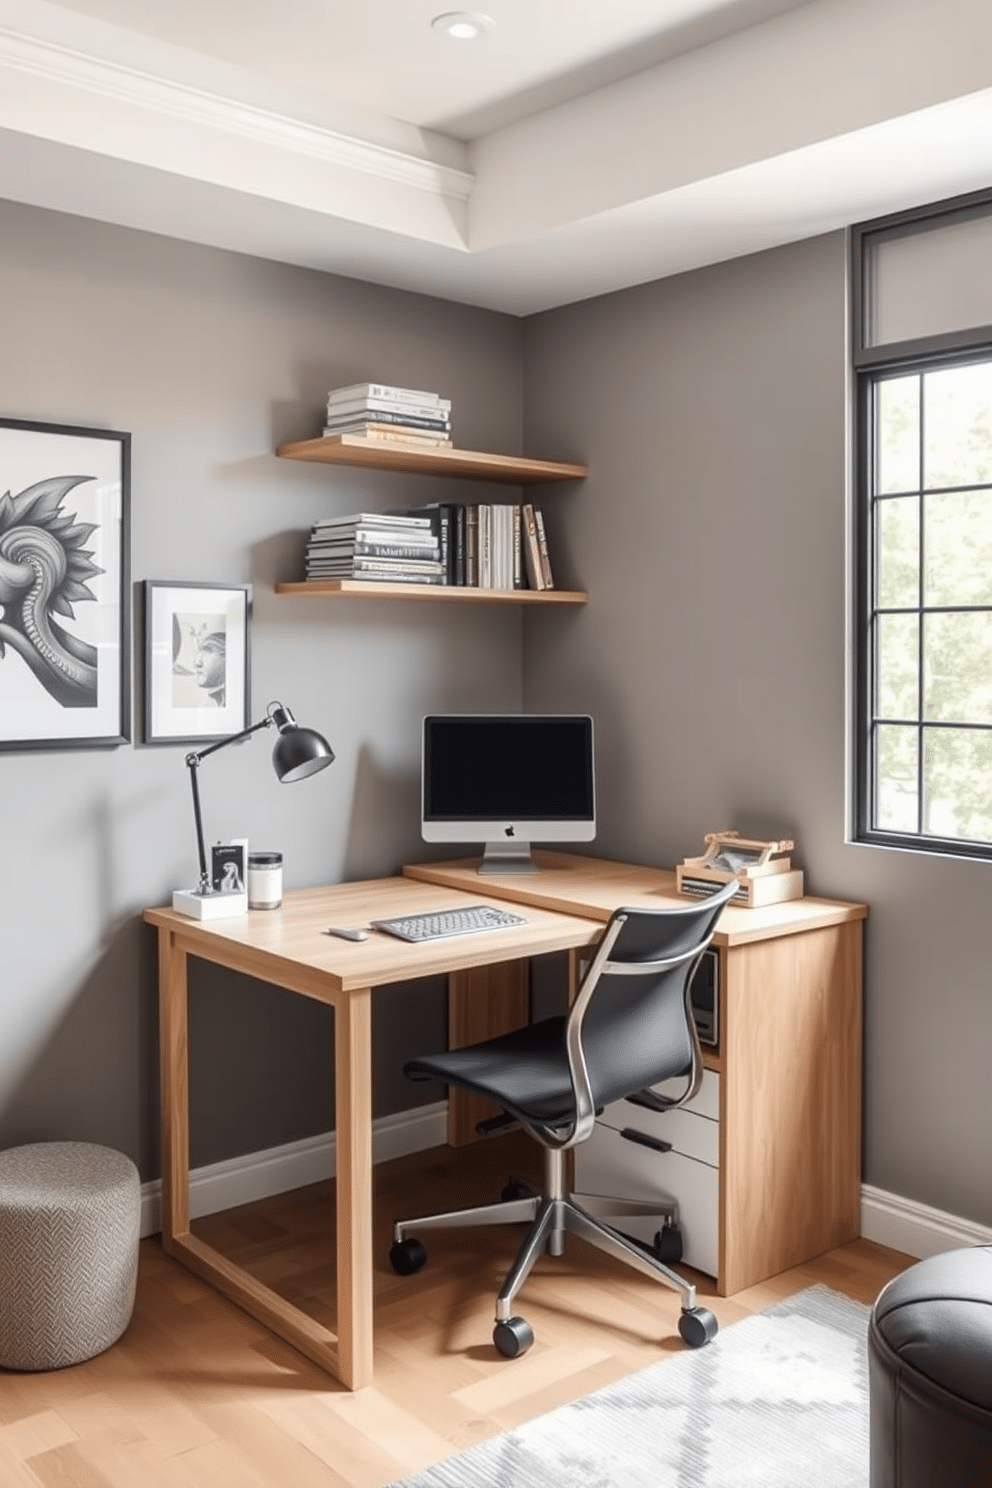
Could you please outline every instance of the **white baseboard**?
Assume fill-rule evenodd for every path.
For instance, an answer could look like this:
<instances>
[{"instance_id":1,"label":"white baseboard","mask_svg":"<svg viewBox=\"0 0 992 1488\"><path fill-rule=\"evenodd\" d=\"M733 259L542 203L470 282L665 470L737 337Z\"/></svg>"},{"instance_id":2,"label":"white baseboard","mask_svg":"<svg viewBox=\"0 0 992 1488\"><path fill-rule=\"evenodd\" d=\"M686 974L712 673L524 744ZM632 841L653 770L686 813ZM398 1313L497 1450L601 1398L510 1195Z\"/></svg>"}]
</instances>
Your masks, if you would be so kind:
<instances>
[{"instance_id":1,"label":"white baseboard","mask_svg":"<svg viewBox=\"0 0 992 1488\"><path fill-rule=\"evenodd\" d=\"M868 1185L862 1185L861 1230L862 1237L919 1259L961 1247L992 1244L992 1230L929 1206L899 1197Z\"/></svg>"},{"instance_id":2,"label":"white baseboard","mask_svg":"<svg viewBox=\"0 0 992 1488\"><path fill-rule=\"evenodd\" d=\"M196 1218L331 1178L335 1172L335 1135L334 1131L197 1169L190 1174L190 1216ZM992 1244L992 1230L923 1204L863 1184L861 1206L861 1234L865 1238L918 1259L968 1245ZM373 1159L375 1163L444 1144L447 1136L447 1105L444 1101L380 1118L373 1123ZM161 1183L157 1179L142 1186L142 1236L157 1233L161 1227Z\"/></svg>"},{"instance_id":3,"label":"white baseboard","mask_svg":"<svg viewBox=\"0 0 992 1488\"><path fill-rule=\"evenodd\" d=\"M190 1214L193 1219L334 1177L336 1150L334 1131L196 1169L190 1175ZM447 1103L443 1101L377 1119L373 1124L373 1163L379 1162L443 1144L447 1137ZM141 1236L158 1233L161 1228L161 1182L157 1180L142 1185Z\"/></svg>"}]
</instances>

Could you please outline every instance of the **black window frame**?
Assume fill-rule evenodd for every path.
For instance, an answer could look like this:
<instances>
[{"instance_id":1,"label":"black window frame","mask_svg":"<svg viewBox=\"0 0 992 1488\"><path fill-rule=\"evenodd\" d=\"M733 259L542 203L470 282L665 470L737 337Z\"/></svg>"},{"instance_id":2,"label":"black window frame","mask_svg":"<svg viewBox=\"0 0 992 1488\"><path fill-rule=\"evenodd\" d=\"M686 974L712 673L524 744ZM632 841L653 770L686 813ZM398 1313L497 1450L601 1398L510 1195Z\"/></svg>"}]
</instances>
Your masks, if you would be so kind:
<instances>
[{"instance_id":1,"label":"black window frame","mask_svg":"<svg viewBox=\"0 0 992 1488\"><path fill-rule=\"evenodd\" d=\"M992 840L949 838L926 833L885 830L874 825L874 729L877 720L874 707L875 583L874 520L874 398L876 386L885 379L978 362L992 362L992 324L878 346L869 344L870 307L870 256L877 243L920 232L922 228L992 215L992 189L895 214L853 227L850 232L850 256L854 456L852 546L853 571L854 703L852 714L853 841L916 852L986 860L992 859ZM923 769L922 654L918 673L920 689L918 771ZM918 606L921 617L928 607L924 603L923 549L921 536ZM922 778L918 780L918 804L922 810ZM967 609L987 610L989 606L962 606Z\"/></svg>"}]
</instances>

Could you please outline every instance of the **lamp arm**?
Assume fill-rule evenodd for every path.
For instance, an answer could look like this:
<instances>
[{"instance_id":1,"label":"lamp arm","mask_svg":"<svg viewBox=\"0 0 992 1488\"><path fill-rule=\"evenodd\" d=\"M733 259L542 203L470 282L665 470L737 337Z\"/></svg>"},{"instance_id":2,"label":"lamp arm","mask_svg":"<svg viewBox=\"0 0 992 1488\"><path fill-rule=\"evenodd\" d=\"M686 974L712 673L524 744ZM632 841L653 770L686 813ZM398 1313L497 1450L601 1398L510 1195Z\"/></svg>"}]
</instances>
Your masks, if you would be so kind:
<instances>
[{"instance_id":1,"label":"lamp arm","mask_svg":"<svg viewBox=\"0 0 992 1488\"><path fill-rule=\"evenodd\" d=\"M244 730L215 742L203 750L192 752L186 756L186 764L192 768L199 764L202 760L228 745L245 740L254 733L263 728L274 726L275 720L267 713L264 718Z\"/></svg>"},{"instance_id":2,"label":"lamp arm","mask_svg":"<svg viewBox=\"0 0 992 1488\"><path fill-rule=\"evenodd\" d=\"M185 762L189 770L192 795L200 873L198 890L200 894L211 893L212 887L207 867L205 845L198 782L198 766L203 759L230 744L245 740L252 734L263 728L274 726L275 720L268 712L263 719L236 734L224 738L199 751L193 751L187 754Z\"/></svg>"}]
</instances>

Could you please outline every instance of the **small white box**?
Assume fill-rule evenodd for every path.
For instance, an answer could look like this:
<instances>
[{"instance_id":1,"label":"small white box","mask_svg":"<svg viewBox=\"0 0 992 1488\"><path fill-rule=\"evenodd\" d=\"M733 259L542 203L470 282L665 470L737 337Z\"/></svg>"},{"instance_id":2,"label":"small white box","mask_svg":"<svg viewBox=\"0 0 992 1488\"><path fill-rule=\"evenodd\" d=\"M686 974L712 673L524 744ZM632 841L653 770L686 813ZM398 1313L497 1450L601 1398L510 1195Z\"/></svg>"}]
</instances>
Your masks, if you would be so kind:
<instances>
[{"instance_id":1,"label":"small white box","mask_svg":"<svg viewBox=\"0 0 992 1488\"><path fill-rule=\"evenodd\" d=\"M247 892L224 893L215 891L206 894L191 890L180 890L173 893L172 908L176 912L198 920L215 920L246 915L248 911Z\"/></svg>"}]
</instances>

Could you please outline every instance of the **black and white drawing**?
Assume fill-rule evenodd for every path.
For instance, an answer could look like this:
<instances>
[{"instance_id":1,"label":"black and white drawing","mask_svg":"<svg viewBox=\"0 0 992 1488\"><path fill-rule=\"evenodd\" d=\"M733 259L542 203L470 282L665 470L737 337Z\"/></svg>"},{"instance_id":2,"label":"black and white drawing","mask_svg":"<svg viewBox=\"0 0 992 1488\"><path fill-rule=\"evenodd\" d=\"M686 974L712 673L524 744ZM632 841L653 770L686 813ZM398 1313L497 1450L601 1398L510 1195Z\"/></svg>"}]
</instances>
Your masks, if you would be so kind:
<instances>
[{"instance_id":1,"label":"black and white drawing","mask_svg":"<svg viewBox=\"0 0 992 1488\"><path fill-rule=\"evenodd\" d=\"M0 749L55 748L122 743L129 738L128 688L127 561L129 457L129 434L0 419Z\"/></svg>"},{"instance_id":2,"label":"black and white drawing","mask_svg":"<svg viewBox=\"0 0 992 1488\"><path fill-rule=\"evenodd\" d=\"M198 742L227 736L249 726L249 627L250 587L145 581L146 742Z\"/></svg>"}]
</instances>

